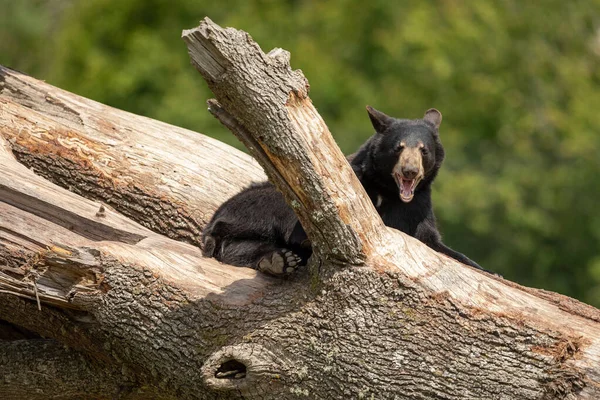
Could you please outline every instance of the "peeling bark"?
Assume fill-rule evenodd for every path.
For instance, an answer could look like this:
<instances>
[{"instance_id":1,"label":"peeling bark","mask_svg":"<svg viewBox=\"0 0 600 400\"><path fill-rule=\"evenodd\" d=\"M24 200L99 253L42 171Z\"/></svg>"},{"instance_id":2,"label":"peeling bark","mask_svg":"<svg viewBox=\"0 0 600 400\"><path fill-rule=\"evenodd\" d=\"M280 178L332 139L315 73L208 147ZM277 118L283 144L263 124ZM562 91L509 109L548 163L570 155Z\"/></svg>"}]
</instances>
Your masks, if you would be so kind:
<instances>
[{"instance_id":1,"label":"peeling bark","mask_svg":"<svg viewBox=\"0 0 600 400\"><path fill-rule=\"evenodd\" d=\"M209 109L245 143L299 215L315 247L311 274L304 270L284 281L203 258L197 245L201 229L221 202L251 181L265 178L251 158L197 134L125 113L66 92L4 67L0 71L0 320L39 336L0 341L0 392L4 398L103 398L256 399L337 398L418 399L600 399L600 311L563 296L520 286L461 265L399 232L385 228L308 98L308 86L302 74L289 68L289 54L279 49L265 55L245 32L221 28L206 18L199 28L184 33L191 55L217 97Z\"/></svg>"}]
</instances>

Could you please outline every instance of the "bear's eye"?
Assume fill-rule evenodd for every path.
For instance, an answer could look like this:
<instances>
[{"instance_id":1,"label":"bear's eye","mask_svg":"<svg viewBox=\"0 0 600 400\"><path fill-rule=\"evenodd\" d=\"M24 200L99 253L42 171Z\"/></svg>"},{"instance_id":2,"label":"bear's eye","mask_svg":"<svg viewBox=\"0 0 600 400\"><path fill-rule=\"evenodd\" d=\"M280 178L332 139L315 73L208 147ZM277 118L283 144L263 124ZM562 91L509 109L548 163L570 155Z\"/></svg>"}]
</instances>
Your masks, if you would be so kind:
<instances>
[{"instance_id":1,"label":"bear's eye","mask_svg":"<svg viewBox=\"0 0 600 400\"><path fill-rule=\"evenodd\" d=\"M400 144L397 144L394 150L396 150L394 151L398 153L400 152L404 149L405 145L402 143L398 143Z\"/></svg>"},{"instance_id":2,"label":"bear's eye","mask_svg":"<svg viewBox=\"0 0 600 400\"><path fill-rule=\"evenodd\" d=\"M428 150L424 147L423 147L419 150L421 150L422 155L426 155L428 154Z\"/></svg>"}]
</instances>

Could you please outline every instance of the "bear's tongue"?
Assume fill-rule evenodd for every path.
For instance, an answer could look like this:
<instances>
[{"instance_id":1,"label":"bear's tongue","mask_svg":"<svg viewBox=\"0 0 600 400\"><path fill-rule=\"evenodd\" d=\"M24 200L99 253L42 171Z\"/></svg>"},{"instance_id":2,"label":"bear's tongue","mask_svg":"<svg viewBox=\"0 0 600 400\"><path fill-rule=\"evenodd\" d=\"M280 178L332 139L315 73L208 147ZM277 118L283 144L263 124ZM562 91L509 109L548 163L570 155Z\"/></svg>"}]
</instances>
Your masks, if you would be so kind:
<instances>
[{"instance_id":1,"label":"bear's tongue","mask_svg":"<svg viewBox=\"0 0 600 400\"><path fill-rule=\"evenodd\" d=\"M401 179L401 197L406 198L408 199L412 197L413 193L413 189L414 179L410 180L405 179Z\"/></svg>"}]
</instances>

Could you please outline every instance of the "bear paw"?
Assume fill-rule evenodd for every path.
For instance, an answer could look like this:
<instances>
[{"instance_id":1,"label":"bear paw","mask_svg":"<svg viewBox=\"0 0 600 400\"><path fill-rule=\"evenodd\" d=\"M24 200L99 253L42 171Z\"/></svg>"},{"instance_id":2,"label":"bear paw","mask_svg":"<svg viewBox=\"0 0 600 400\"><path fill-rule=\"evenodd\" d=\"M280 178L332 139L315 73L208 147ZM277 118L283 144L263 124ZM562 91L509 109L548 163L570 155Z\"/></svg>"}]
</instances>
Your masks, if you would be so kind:
<instances>
[{"instance_id":1,"label":"bear paw","mask_svg":"<svg viewBox=\"0 0 600 400\"><path fill-rule=\"evenodd\" d=\"M285 249L280 249L262 258L258 264L258 270L274 275L286 275L295 271L299 266L301 262L301 258L296 254L289 250Z\"/></svg>"}]
</instances>

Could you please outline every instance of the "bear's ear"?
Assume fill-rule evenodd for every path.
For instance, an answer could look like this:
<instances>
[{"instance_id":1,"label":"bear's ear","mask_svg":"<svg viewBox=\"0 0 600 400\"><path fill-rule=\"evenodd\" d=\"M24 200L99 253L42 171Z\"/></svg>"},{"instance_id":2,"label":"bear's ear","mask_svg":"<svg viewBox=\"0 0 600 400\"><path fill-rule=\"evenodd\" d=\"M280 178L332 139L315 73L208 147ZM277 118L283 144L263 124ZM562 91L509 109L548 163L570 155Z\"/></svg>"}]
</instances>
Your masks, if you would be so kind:
<instances>
[{"instance_id":1,"label":"bear's ear","mask_svg":"<svg viewBox=\"0 0 600 400\"><path fill-rule=\"evenodd\" d=\"M366 106L366 108L373 126L378 133L382 133L391 125L394 120L393 118L375 109L370 106Z\"/></svg>"},{"instance_id":2,"label":"bear's ear","mask_svg":"<svg viewBox=\"0 0 600 400\"><path fill-rule=\"evenodd\" d=\"M435 126L436 129L438 129L442 121L442 114L436 109L432 108L428 110L427 110L425 114L423 119L431 123Z\"/></svg>"}]
</instances>

